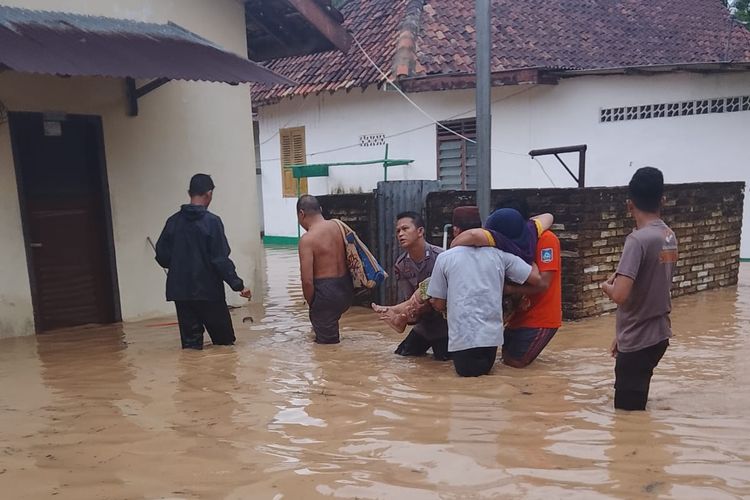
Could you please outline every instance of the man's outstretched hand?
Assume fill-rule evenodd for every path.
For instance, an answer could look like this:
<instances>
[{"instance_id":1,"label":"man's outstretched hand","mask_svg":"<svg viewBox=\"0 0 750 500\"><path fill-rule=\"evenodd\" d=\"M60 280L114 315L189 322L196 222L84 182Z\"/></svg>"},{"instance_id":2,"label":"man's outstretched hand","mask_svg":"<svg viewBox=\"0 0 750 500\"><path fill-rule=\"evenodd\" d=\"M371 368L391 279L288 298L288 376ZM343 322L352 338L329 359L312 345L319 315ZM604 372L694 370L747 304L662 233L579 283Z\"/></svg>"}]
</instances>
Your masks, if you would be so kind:
<instances>
[{"instance_id":1,"label":"man's outstretched hand","mask_svg":"<svg viewBox=\"0 0 750 500\"><path fill-rule=\"evenodd\" d=\"M252 298L252 293L250 289L249 288L245 288L240 292L240 296L244 297L242 298L247 298L248 300Z\"/></svg>"}]
</instances>

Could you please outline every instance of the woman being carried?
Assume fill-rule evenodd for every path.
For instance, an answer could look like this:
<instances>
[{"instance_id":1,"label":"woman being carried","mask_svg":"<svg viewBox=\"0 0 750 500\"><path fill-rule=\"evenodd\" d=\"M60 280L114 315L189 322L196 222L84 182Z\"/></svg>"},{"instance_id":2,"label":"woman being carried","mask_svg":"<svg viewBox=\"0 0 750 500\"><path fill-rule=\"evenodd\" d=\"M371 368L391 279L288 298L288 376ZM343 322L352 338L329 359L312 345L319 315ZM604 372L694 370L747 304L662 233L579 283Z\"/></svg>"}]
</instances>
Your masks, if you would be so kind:
<instances>
[{"instance_id":1,"label":"woman being carried","mask_svg":"<svg viewBox=\"0 0 750 500\"><path fill-rule=\"evenodd\" d=\"M552 226L554 218L548 213L535 216L526 221L517 210L510 208L501 208L492 213L484 224L484 228L466 230L457 235L450 247L463 246L492 246L521 258L529 264L533 263L537 242L540 235ZM427 293L429 278L420 283L418 288L409 299L393 306L382 306L372 303L372 309L380 314L380 318L399 333L403 332L407 325L417 322L423 314L432 310ZM504 308L506 319L512 314L513 307Z\"/></svg>"}]
</instances>

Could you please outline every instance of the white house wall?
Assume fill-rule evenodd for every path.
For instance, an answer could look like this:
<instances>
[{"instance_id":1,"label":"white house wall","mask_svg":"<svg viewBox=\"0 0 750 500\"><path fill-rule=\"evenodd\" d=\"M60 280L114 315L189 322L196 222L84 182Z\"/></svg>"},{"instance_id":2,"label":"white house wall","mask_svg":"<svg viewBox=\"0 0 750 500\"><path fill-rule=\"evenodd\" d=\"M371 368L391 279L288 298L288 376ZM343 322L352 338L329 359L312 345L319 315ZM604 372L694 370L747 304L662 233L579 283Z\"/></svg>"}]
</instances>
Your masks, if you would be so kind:
<instances>
[{"instance_id":1,"label":"white house wall","mask_svg":"<svg viewBox=\"0 0 750 500\"><path fill-rule=\"evenodd\" d=\"M253 284L260 259L259 216L256 204L256 183L249 87L197 82L171 82L140 99L140 116L127 117L123 80L102 78L62 78L3 72L0 76L0 99L10 111L48 112L53 111L102 116L122 316L126 320L171 313L175 310L164 298L165 277L155 261L145 237L157 238L167 217L187 201L187 189L190 176L197 172L211 173L217 186L211 210L222 217L240 275ZM4 0L0 4L98 14L161 22L172 20L238 53L244 53L246 45L243 5L235 0L184 0L173 2L137 0L113 2ZM0 250L0 337L33 333L33 314L8 124L0 126L0 230L3 234Z\"/></svg>"},{"instance_id":2,"label":"white house wall","mask_svg":"<svg viewBox=\"0 0 750 500\"><path fill-rule=\"evenodd\" d=\"M8 123L0 124L0 226L3 236L0 240L0 308L0 337L26 335L34 333L33 311L29 278L26 265L26 258L23 232L14 165L12 158L10 136L8 132Z\"/></svg>"},{"instance_id":3,"label":"white house wall","mask_svg":"<svg viewBox=\"0 0 750 500\"><path fill-rule=\"evenodd\" d=\"M668 183L743 180L750 184L750 169L747 164L746 130L750 130L750 112L741 112L603 123L599 122L600 108L674 102L705 98L750 95L750 74L722 75L670 74L661 76L635 76L583 77L564 80L553 86L518 86L493 89L493 131L492 188L575 186L575 182L552 157L539 158L552 182L538 164L525 154L534 149L580 144L588 144L586 186L624 185L636 169L648 165L661 168ZM413 166L391 168L388 179L436 179L436 129L429 119L394 92L372 89L299 98L260 108L261 150L266 234L276 236L297 236L293 198L282 199L278 128L305 126L308 163L355 161L383 158L383 147L359 147L359 138L361 134L386 133L391 157L415 159ZM381 166L366 167L332 167L328 178L309 179L310 194L326 194L337 191L373 190L383 175ZM474 91L446 91L411 94L411 98L429 115L439 120L474 117ZM741 256L750 258L750 200L746 199ZM577 155L568 155L574 173L577 168Z\"/></svg>"}]
</instances>

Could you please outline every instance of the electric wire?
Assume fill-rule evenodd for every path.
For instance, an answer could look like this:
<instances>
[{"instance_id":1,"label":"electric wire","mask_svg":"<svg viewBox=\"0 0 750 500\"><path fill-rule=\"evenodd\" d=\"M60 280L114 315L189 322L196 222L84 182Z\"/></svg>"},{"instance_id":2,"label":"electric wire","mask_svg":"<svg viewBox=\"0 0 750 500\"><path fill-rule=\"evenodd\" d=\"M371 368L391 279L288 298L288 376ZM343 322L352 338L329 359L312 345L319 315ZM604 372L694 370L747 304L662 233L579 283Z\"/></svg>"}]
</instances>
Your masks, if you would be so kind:
<instances>
[{"instance_id":1,"label":"electric wire","mask_svg":"<svg viewBox=\"0 0 750 500\"><path fill-rule=\"evenodd\" d=\"M392 82L388 76L377 64L366 51L354 34L350 33L354 42L368 61L384 80L388 84L394 89L410 104L418 111L440 128L470 143L476 144L477 141L469 138L446 126L422 108L415 102L399 87ZM491 149L505 154L527 157L529 154L513 152L491 147Z\"/></svg>"},{"instance_id":2,"label":"electric wire","mask_svg":"<svg viewBox=\"0 0 750 500\"><path fill-rule=\"evenodd\" d=\"M549 175L546 170L542 163L535 157L531 158L538 164L541 170L547 178L553 187L558 187Z\"/></svg>"},{"instance_id":3,"label":"electric wire","mask_svg":"<svg viewBox=\"0 0 750 500\"><path fill-rule=\"evenodd\" d=\"M400 87L393 83L386 73L377 64L367 52L361 44L355 34L350 32L353 41L363 55L370 64L378 73L386 84L389 85L414 108L421 114L430 120L430 123L397 133L387 135L386 138L392 138L407 134L434 125L465 141L477 145L477 141L466 136L446 126L411 99ZM310 153L306 156L311 157L329 153L336 152L359 147L358 143ZM521 153L504 150L496 147L489 148L494 151L509 155L521 157L532 158L526 153ZM540 168L545 176L554 187L557 187L554 182L538 159L533 158ZM516 96L533 89L533 86L521 91L499 99L493 103L501 101ZM281 158L271 158L269 159L262 159L261 162L280 161ZM279 132L277 132L260 144L265 144L275 137ZM470 110L446 118L451 119L470 112ZM302 105L301 103L297 110L301 109ZM287 123L291 122L292 118Z\"/></svg>"}]
</instances>

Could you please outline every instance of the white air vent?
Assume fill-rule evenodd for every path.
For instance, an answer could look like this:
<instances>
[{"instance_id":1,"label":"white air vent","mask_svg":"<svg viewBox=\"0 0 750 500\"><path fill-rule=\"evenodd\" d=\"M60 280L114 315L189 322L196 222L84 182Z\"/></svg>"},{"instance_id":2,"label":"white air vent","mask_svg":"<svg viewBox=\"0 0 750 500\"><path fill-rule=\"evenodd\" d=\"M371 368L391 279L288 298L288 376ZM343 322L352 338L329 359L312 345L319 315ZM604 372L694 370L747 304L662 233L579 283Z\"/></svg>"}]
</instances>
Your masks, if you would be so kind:
<instances>
[{"instance_id":1,"label":"white air vent","mask_svg":"<svg viewBox=\"0 0 750 500\"><path fill-rule=\"evenodd\" d=\"M677 102L606 108L600 109L600 122L604 123L659 118L677 117L697 115L750 111L750 96L736 96L732 97L723 97Z\"/></svg>"},{"instance_id":2,"label":"white air vent","mask_svg":"<svg viewBox=\"0 0 750 500\"><path fill-rule=\"evenodd\" d=\"M380 146L385 145L385 133L378 133L376 134L366 134L360 136L360 147L367 147Z\"/></svg>"}]
</instances>

